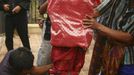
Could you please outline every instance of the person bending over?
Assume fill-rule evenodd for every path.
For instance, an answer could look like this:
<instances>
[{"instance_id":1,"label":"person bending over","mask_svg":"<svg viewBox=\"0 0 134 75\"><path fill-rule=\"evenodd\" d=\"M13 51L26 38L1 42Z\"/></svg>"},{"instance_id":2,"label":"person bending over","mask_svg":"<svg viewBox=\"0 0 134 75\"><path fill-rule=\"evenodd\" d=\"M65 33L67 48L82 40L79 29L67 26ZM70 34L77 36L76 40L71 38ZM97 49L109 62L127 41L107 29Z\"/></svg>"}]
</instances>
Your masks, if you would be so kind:
<instances>
[{"instance_id":1,"label":"person bending over","mask_svg":"<svg viewBox=\"0 0 134 75\"><path fill-rule=\"evenodd\" d=\"M52 66L52 64L46 65L39 67L37 67L33 65L34 57L31 51L27 48L23 47L20 47L14 50L9 51L5 56L1 63L0 64L0 75L40 75L49 70Z\"/></svg>"}]
</instances>

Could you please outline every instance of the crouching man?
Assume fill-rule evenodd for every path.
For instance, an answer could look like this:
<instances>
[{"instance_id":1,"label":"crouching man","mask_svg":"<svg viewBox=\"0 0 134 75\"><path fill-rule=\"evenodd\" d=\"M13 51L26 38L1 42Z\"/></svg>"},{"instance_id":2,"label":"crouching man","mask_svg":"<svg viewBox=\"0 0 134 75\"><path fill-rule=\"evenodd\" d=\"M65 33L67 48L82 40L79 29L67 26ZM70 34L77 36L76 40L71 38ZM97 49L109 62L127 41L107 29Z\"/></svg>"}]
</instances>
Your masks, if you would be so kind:
<instances>
[{"instance_id":1,"label":"crouching man","mask_svg":"<svg viewBox=\"0 0 134 75\"><path fill-rule=\"evenodd\" d=\"M14 50L9 51L5 56L1 63L0 64L0 75L40 75L47 71L53 66L52 64L46 65L39 67L37 67L33 65L34 57L31 51L28 49L24 47L19 47L21 48L18 48Z\"/></svg>"}]
</instances>

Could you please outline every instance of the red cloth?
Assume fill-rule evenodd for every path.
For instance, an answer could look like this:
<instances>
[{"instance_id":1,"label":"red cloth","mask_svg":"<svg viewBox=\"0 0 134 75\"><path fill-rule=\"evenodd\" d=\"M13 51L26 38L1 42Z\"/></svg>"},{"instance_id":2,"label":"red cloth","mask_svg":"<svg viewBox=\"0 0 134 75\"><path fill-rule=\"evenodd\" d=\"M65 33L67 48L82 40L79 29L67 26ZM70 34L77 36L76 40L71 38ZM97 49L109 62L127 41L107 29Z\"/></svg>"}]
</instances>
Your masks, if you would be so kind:
<instances>
[{"instance_id":1,"label":"red cloth","mask_svg":"<svg viewBox=\"0 0 134 75\"><path fill-rule=\"evenodd\" d=\"M101 2L100 0L90 0L94 3L94 7L98 6Z\"/></svg>"},{"instance_id":2,"label":"red cloth","mask_svg":"<svg viewBox=\"0 0 134 75\"><path fill-rule=\"evenodd\" d=\"M87 15L91 15L92 17L93 13L93 6L94 4L89 0L48 0L48 13L50 17L52 25L51 34L51 43L53 46L62 47L78 47L87 48L89 46L92 39L92 30L90 29L85 29L82 23L82 21L85 17Z\"/></svg>"},{"instance_id":3,"label":"red cloth","mask_svg":"<svg viewBox=\"0 0 134 75\"><path fill-rule=\"evenodd\" d=\"M80 71L84 64L85 56L85 50L83 49L88 48L89 44L90 45L92 38L92 30L90 29L85 29L82 23L82 21L85 17L87 15L93 16L93 11L94 3L90 0L48 0L48 13L50 17L52 26L51 31L51 43L53 47L52 50L52 55L51 55L54 66L51 70L50 73L56 75L68 75L68 73L71 75L78 75Z\"/></svg>"},{"instance_id":4,"label":"red cloth","mask_svg":"<svg viewBox=\"0 0 134 75\"><path fill-rule=\"evenodd\" d=\"M85 57L85 53L86 51L84 49L76 47L72 48L62 47L53 47L52 50L52 54L51 58L52 56L52 61L54 65L53 69L50 71L51 73L57 75L55 74L62 75L68 75L69 72L71 75L78 75L80 71L84 64Z\"/></svg>"}]
</instances>

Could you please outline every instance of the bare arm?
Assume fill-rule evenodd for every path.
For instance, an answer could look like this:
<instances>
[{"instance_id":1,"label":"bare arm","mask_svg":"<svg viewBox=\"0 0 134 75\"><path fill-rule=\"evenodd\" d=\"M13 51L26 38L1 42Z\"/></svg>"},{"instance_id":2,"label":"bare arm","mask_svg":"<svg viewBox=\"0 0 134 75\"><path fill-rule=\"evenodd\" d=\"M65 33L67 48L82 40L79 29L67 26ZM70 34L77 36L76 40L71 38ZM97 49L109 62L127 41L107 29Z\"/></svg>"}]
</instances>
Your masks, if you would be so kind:
<instances>
[{"instance_id":1,"label":"bare arm","mask_svg":"<svg viewBox=\"0 0 134 75\"><path fill-rule=\"evenodd\" d=\"M100 31L100 33L104 34L105 36L111 38L115 40L129 44L133 43L134 41L133 37L128 33L126 32L115 30L109 28L101 24L96 22L96 20L91 17L86 17L88 18L83 20L83 24L86 26Z\"/></svg>"},{"instance_id":2,"label":"bare arm","mask_svg":"<svg viewBox=\"0 0 134 75\"><path fill-rule=\"evenodd\" d=\"M100 31L106 35L107 36L118 41L130 44L131 42L132 44L133 38L129 33L116 30L111 29L101 24L97 23L98 25L98 27L96 29Z\"/></svg>"},{"instance_id":3,"label":"bare arm","mask_svg":"<svg viewBox=\"0 0 134 75\"><path fill-rule=\"evenodd\" d=\"M44 2L40 7L39 10L40 14L44 14L47 10L48 1Z\"/></svg>"},{"instance_id":4,"label":"bare arm","mask_svg":"<svg viewBox=\"0 0 134 75\"><path fill-rule=\"evenodd\" d=\"M33 67L32 71L32 75L41 75L48 71L51 67L52 69L53 64L48 64L50 65L46 65L38 67Z\"/></svg>"}]
</instances>

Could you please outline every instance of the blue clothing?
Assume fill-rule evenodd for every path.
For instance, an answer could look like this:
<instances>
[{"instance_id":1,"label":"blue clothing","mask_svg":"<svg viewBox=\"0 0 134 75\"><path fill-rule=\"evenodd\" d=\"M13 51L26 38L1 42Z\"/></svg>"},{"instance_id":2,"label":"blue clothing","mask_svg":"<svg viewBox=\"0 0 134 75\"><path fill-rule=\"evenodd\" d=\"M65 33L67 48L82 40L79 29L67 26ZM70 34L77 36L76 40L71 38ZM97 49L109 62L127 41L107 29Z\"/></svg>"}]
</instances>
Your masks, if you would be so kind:
<instances>
[{"instance_id":1,"label":"blue clothing","mask_svg":"<svg viewBox=\"0 0 134 75\"><path fill-rule=\"evenodd\" d=\"M121 68L119 70L119 74L117 75L134 75L134 65L125 65L121 66Z\"/></svg>"},{"instance_id":2,"label":"blue clothing","mask_svg":"<svg viewBox=\"0 0 134 75\"><path fill-rule=\"evenodd\" d=\"M3 60L0 64L0 75L18 75L16 71L15 71L9 63L9 59L10 53L14 51L15 50L12 50L8 52L5 56Z\"/></svg>"}]
</instances>

